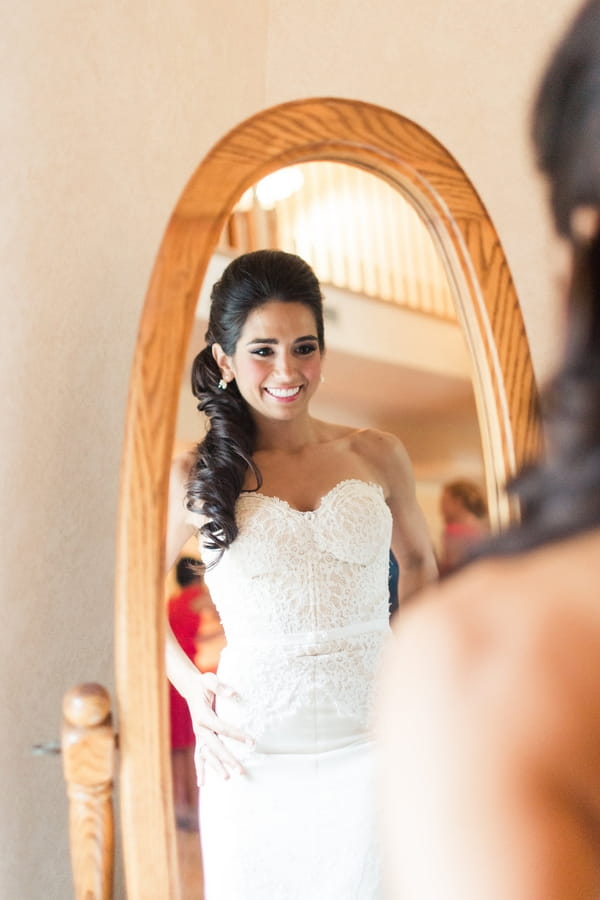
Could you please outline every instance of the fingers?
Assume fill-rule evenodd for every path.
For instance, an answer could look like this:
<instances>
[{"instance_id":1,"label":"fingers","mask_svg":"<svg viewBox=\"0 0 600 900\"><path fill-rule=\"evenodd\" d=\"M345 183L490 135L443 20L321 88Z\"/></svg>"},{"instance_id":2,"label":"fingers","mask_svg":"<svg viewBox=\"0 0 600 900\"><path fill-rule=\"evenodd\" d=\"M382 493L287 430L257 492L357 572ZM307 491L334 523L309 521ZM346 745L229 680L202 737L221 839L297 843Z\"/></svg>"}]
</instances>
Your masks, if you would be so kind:
<instances>
[{"instance_id":1,"label":"fingers","mask_svg":"<svg viewBox=\"0 0 600 900\"><path fill-rule=\"evenodd\" d=\"M227 697L232 697L236 695L235 689L219 681L216 674L211 672L207 672L202 674L202 680L205 687L214 694L217 695Z\"/></svg>"},{"instance_id":2,"label":"fingers","mask_svg":"<svg viewBox=\"0 0 600 900\"><path fill-rule=\"evenodd\" d=\"M228 697L236 696L236 692L230 687L220 682L214 673L203 673L201 677L202 683L202 690L188 702L196 736L196 746L194 756L199 787L204 784L207 766L226 779L233 774L245 774L243 766L230 751L221 738L228 738L241 742L251 747L255 747L255 741L238 727L221 719L214 710L214 698L217 694Z\"/></svg>"},{"instance_id":3,"label":"fingers","mask_svg":"<svg viewBox=\"0 0 600 900\"><path fill-rule=\"evenodd\" d=\"M237 727L221 719L215 712L213 699L215 695L230 697L236 696L235 690L229 686L219 681L215 673L210 672L201 674L204 696L188 700L193 720L198 726L208 728L210 731L247 744L252 747L256 744L254 739Z\"/></svg>"},{"instance_id":4,"label":"fingers","mask_svg":"<svg viewBox=\"0 0 600 900\"><path fill-rule=\"evenodd\" d=\"M255 745L255 740L237 727L223 720L211 709L205 711L199 724L211 732L242 742L252 747Z\"/></svg>"},{"instance_id":5,"label":"fingers","mask_svg":"<svg viewBox=\"0 0 600 900\"><path fill-rule=\"evenodd\" d=\"M214 693L216 693L219 683L218 679L215 673L211 672L204 672L201 676L202 681L204 686L206 687Z\"/></svg>"},{"instance_id":6,"label":"fingers","mask_svg":"<svg viewBox=\"0 0 600 900\"><path fill-rule=\"evenodd\" d=\"M242 765L229 750L221 740L218 735L208 729L201 727L196 730L196 737L195 760L199 786L204 783L206 765L211 768L222 777L226 779L230 778L232 774L246 774Z\"/></svg>"}]
</instances>

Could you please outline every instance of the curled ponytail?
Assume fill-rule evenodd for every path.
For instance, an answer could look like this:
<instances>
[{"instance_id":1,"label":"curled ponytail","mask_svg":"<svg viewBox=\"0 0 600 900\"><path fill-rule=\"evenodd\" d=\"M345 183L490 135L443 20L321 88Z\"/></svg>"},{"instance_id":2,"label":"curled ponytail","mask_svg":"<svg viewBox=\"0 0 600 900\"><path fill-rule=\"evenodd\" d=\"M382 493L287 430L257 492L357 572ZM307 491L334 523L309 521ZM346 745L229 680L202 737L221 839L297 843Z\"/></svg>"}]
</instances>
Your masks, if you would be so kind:
<instances>
[{"instance_id":1,"label":"curled ponytail","mask_svg":"<svg viewBox=\"0 0 600 900\"><path fill-rule=\"evenodd\" d=\"M190 509L199 511L207 520L200 530L205 548L223 551L233 542L238 532L234 514L236 500L241 492L248 469L252 469L259 489L262 481L260 473L252 459L255 444L256 428L248 408L233 380L224 392L218 386L221 374L212 354L211 346L206 346L194 359L191 379L192 391L198 402L197 409L210 419L210 428L204 439L197 447L195 460L191 470L187 491L186 505Z\"/></svg>"},{"instance_id":2,"label":"curled ponytail","mask_svg":"<svg viewBox=\"0 0 600 900\"><path fill-rule=\"evenodd\" d=\"M298 256L278 250L259 250L241 256L231 262L212 289L209 323L205 338L207 345L196 357L192 370L192 391L198 402L198 409L208 417L210 425L204 440L198 445L187 488L186 505L188 509L201 513L206 520L200 529L205 547L223 553L239 534L235 518L235 505L250 469L258 490L262 483L261 474L253 459L256 443L256 426L249 407L234 381L229 382L226 391L219 388L221 373L212 353L213 344L219 344L227 356L233 356L241 332L249 313L270 301L303 303L314 315L320 350L324 351L324 328L320 285L311 267Z\"/></svg>"}]
</instances>

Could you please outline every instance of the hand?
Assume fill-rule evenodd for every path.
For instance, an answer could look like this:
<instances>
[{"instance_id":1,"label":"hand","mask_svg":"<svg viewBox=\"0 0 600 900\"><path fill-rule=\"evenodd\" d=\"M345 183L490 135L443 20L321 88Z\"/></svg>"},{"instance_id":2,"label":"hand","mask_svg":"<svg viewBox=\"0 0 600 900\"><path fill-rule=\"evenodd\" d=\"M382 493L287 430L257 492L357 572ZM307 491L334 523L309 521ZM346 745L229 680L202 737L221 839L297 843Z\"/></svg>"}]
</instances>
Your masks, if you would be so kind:
<instances>
[{"instance_id":1,"label":"hand","mask_svg":"<svg viewBox=\"0 0 600 900\"><path fill-rule=\"evenodd\" d=\"M196 744L194 756L199 786L204 785L205 768L207 764L227 780L232 774L244 774L243 766L233 755L222 741L220 735L240 741L254 747L254 740L234 726L226 723L218 717L214 710L216 696L232 697L235 693L233 689L219 682L216 675L211 672L201 673L195 682L192 695L186 697L189 707L196 739Z\"/></svg>"}]
</instances>

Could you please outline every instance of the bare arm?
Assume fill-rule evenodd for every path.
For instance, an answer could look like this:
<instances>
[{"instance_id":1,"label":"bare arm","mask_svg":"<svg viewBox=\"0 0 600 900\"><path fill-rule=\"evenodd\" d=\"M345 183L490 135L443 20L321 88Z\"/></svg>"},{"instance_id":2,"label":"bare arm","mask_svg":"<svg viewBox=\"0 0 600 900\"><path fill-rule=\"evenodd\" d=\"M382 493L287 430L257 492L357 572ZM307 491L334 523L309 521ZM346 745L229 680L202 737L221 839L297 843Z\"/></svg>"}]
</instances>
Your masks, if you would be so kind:
<instances>
[{"instance_id":1,"label":"bare arm","mask_svg":"<svg viewBox=\"0 0 600 900\"><path fill-rule=\"evenodd\" d=\"M203 779L204 762L208 763L226 778L233 772L242 772L243 768L220 739L219 734L251 744L251 739L237 728L222 721L213 710L216 694L231 696L232 690L219 682L213 673L201 673L183 650L167 622L166 631L166 667L169 680L188 703L197 740L196 761L200 784ZM182 548L195 531L195 526L186 520L184 501L192 458L189 454L175 459L172 466L170 478L166 549L166 564L168 569L173 566Z\"/></svg>"},{"instance_id":2,"label":"bare arm","mask_svg":"<svg viewBox=\"0 0 600 900\"><path fill-rule=\"evenodd\" d=\"M166 545L165 552L167 572L173 567L184 545L194 535L194 526L186 520L184 500L192 459L190 453L173 460L170 474ZM168 678L182 696L187 697L196 683L198 670L182 649L167 622L166 633L166 662Z\"/></svg>"},{"instance_id":3,"label":"bare arm","mask_svg":"<svg viewBox=\"0 0 600 900\"><path fill-rule=\"evenodd\" d=\"M411 464L405 449L400 441L390 435L382 435L382 462L385 479L389 487L387 502L393 516L392 550L397 561L399 570L398 600L400 604L439 576L431 540L425 520L416 498L415 483Z\"/></svg>"}]
</instances>

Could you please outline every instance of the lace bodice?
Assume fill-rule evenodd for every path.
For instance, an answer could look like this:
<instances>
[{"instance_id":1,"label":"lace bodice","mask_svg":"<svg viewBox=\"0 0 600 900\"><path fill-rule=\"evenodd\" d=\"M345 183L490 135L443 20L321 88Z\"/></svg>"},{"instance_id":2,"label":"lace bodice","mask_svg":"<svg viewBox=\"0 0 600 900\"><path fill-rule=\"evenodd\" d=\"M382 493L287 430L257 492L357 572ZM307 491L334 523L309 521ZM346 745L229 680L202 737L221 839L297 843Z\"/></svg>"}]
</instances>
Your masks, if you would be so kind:
<instances>
[{"instance_id":1,"label":"lace bodice","mask_svg":"<svg viewBox=\"0 0 600 900\"><path fill-rule=\"evenodd\" d=\"M338 714L366 722L372 681L377 658L389 620L388 568L392 518L379 485L352 479L340 482L326 494L314 512L300 512L282 500L257 493L243 493L235 506L239 535L214 568L208 571L205 578L224 627L228 646L222 655L223 680L234 680L241 699L237 711L240 722L257 737L268 724L314 702L315 693L328 699ZM202 555L208 564L212 554L205 550Z\"/></svg>"}]
</instances>

